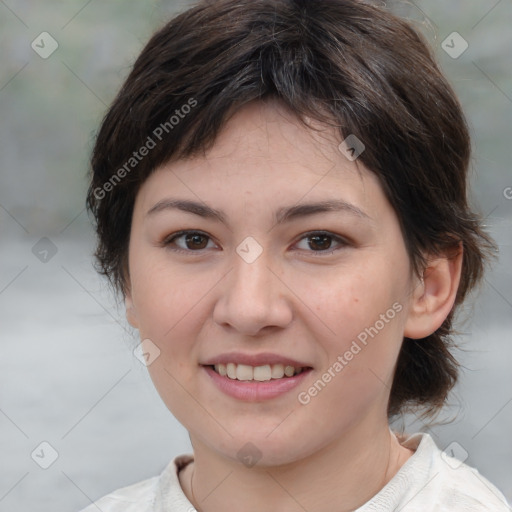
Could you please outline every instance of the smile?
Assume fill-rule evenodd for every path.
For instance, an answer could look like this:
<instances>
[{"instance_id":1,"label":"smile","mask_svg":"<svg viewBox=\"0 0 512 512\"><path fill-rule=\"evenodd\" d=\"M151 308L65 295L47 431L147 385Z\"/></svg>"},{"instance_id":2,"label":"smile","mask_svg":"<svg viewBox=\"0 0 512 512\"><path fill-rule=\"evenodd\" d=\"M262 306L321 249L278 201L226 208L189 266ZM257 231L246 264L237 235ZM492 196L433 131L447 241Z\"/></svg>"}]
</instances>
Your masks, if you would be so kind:
<instances>
[{"instance_id":1,"label":"smile","mask_svg":"<svg viewBox=\"0 0 512 512\"><path fill-rule=\"evenodd\" d=\"M310 373L313 369L309 367L294 367L290 365L279 364L269 364L254 366L232 363L218 363L214 365L201 365L211 383L226 396L247 402L261 402L283 396L298 386Z\"/></svg>"},{"instance_id":2,"label":"smile","mask_svg":"<svg viewBox=\"0 0 512 512\"><path fill-rule=\"evenodd\" d=\"M261 382L268 381L275 379L289 378L299 374L306 368L300 367L297 368L289 365L279 364L268 364L260 366L253 366L242 364L229 363L227 364L217 364L212 366L215 372L221 376L234 380L243 381L257 381Z\"/></svg>"}]
</instances>

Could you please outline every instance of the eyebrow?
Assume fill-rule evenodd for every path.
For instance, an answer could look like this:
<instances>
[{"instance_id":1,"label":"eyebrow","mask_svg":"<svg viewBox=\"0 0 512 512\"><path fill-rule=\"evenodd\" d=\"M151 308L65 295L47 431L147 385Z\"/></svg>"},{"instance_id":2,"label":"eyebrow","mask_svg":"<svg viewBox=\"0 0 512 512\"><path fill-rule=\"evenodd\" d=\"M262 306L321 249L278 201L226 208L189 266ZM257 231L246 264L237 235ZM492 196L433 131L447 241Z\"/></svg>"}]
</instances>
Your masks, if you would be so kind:
<instances>
[{"instance_id":1,"label":"eyebrow","mask_svg":"<svg viewBox=\"0 0 512 512\"><path fill-rule=\"evenodd\" d=\"M320 213L331 212L344 212L363 219L371 220L370 216L356 206L343 200L329 200L320 202L300 204L288 207L279 208L274 215L275 224L282 224L300 218ZM219 210L195 201L167 198L158 202L147 212L146 216L150 216L162 211L171 210L178 210L194 214L204 218L216 220L228 226L227 219L225 213Z\"/></svg>"}]
</instances>

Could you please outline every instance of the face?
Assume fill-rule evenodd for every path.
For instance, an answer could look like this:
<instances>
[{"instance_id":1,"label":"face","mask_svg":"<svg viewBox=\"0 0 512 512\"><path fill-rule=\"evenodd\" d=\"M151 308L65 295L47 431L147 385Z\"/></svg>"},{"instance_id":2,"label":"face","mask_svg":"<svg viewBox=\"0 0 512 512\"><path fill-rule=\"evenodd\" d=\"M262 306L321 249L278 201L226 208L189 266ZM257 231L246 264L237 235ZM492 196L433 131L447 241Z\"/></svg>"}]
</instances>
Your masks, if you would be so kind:
<instances>
[{"instance_id":1,"label":"face","mask_svg":"<svg viewBox=\"0 0 512 512\"><path fill-rule=\"evenodd\" d=\"M141 187L135 202L129 250L129 292L126 299L128 319L158 356L148 367L152 379L165 404L190 433L193 444L237 461L245 450L256 450L263 464L283 464L305 458L337 442L354 427L370 432L387 424L387 400L408 314L412 287L410 264L397 218L376 177L356 161L349 161L338 148L340 140L329 127L318 133L303 126L276 103L253 102L233 116L205 157L171 162L157 169Z\"/></svg>"}]
</instances>

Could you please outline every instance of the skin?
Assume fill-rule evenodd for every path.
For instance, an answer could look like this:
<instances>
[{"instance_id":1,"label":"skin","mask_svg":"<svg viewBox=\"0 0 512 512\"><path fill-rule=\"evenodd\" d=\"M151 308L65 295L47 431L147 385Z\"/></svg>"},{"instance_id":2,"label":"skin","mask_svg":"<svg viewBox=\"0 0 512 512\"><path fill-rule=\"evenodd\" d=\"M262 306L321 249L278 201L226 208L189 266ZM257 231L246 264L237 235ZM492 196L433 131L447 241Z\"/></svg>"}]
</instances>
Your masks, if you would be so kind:
<instances>
[{"instance_id":1,"label":"skin","mask_svg":"<svg viewBox=\"0 0 512 512\"><path fill-rule=\"evenodd\" d=\"M388 426L387 405L396 361L404 337L423 338L439 327L451 309L459 281L461 257L431 259L421 280L414 276L396 215L375 176L358 161L350 162L338 149L339 137L333 129L319 125L320 133L306 128L274 100L247 104L230 119L206 156L170 162L156 170L142 185L135 202L129 250L129 288L126 296L127 320L160 349L160 356L148 367L152 380L167 407L188 430L194 450L194 462L180 473L181 484L188 498L201 512L274 510L297 511L352 510L368 501L390 480L413 453L400 445ZM246 402L227 396L215 386L200 364L215 355L237 351L250 354L269 352L303 361L313 368L299 387L278 397L260 402ZM319 379L365 328L371 326L397 302L403 308L306 406L296 397ZM360 209L365 216L348 211L322 212L277 225L272 217L277 208L338 198ZM193 200L223 211L228 225L173 208L147 214L157 203L168 198ZM249 264L235 250L248 235L255 239L264 252ZM236 454L250 441L262 457L254 467L246 467ZM200 251L182 237L165 246L171 234L186 229L201 231ZM307 232L321 230L344 238L344 244L331 237L316 245Z\"/></svg>"}]
</instances>

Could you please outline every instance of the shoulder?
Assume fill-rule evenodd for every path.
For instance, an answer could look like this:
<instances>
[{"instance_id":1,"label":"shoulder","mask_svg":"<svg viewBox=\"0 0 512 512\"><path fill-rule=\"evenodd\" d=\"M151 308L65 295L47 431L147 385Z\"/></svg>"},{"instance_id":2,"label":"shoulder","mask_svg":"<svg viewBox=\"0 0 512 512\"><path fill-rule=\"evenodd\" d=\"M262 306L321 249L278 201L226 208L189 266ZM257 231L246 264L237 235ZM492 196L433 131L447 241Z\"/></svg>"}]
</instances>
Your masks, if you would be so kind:
<instances>
[{"instance_id":1,"label":"shoulder","mask_svg":"<svg viewBox=\"0 0 512 512\"><path fill-rule=\"evenodd\" d=\"M495 486L475 469L440 452L440 458L432 478L430 495L438 495L439 504L445 506L442 510L472 512L483 511L508 512L512 510L507 504L505 497Z\"/></svg>"},{"instance_id":2,"label":"shoulder","mask_svg":"<svg viewBox=\"0 0 512 512\"><path fill-rule=\"evenodd\" d=\"M121 488L99 499L80 512L98 512L98 509L104 512L144 512L149 511L153 500L155 487L158 477L153 477L129 486Z\"/></svg>"},{"instance_id":3,"label":"shoulder","mask_svg":"<svg viewBox=\"0 0 512 512\"><path fill-rule=\"evenodd\" d=\"M158 480L157 476L131 485L127 486L110 493L96 501L80 512L98 512L98 509L104 512L143 512L150 511L154 497L156 484Z\"/></svg>"},{"instance_id":4,"label":"shoulder","mask_svg":"<svg viewBox=\"0 0 512 512\"><path fill-rule=\"evenodd\" d=\"M160 475L150 478L114 491L92 503L80 512L114 512L152 512L160 510L163 503L175 505L169 512L179 512L191 510L190 505L183 492L179 483L178 474L179 470L191 461L193 457L186 455L176 457L170 462Z\"/></svg>"},{"instance_id":5,"label":"shoulder","mask_svg":"<svg viewBox=\"0 0 512 512\"><path fill-rule=\"evenodd\" d=\"M377 510L400 510L404 512L480 512L484 511L501 512L511 512L512 510L501 492L475 469L439 449L429 435L419 433L408 437L401 444L415 451L395 476L371 501L361 508L361 512ZM378 509L373 506L384 507Z\"/></svg>"}]
</instances>

